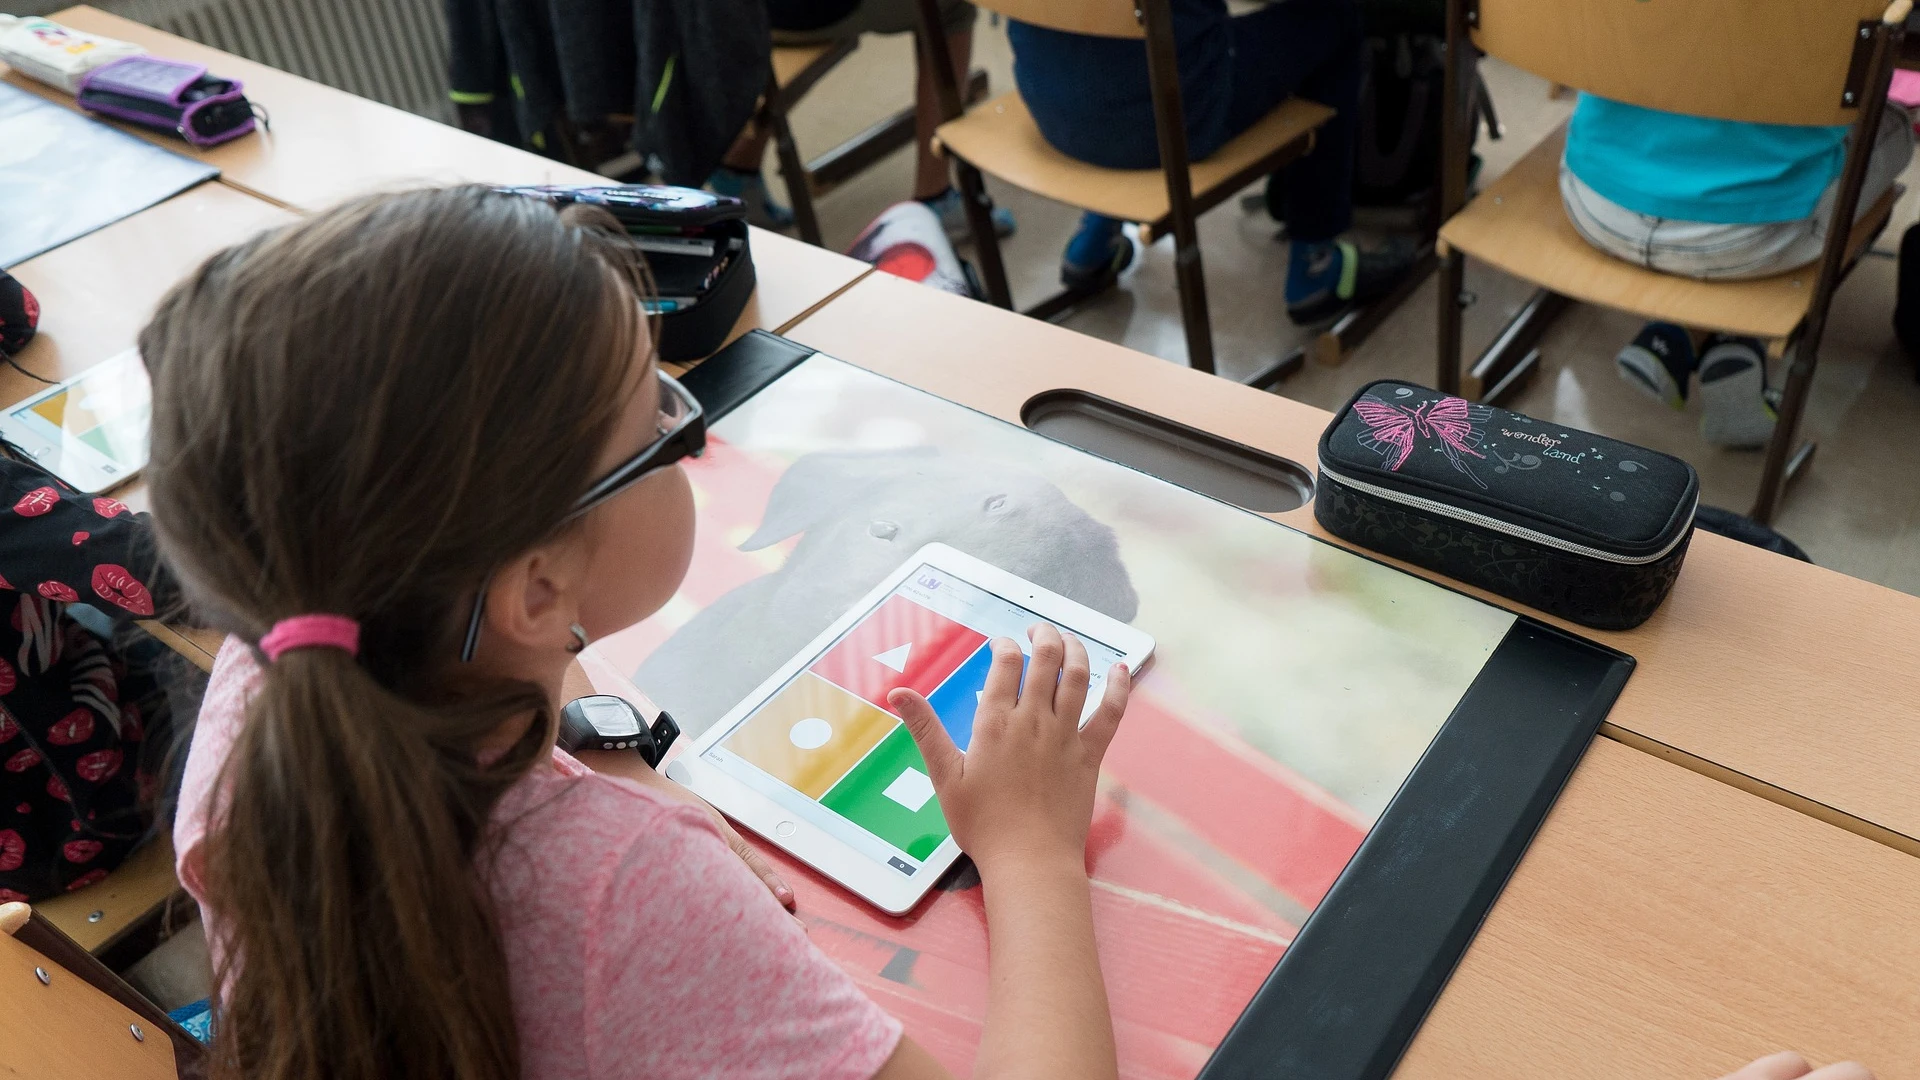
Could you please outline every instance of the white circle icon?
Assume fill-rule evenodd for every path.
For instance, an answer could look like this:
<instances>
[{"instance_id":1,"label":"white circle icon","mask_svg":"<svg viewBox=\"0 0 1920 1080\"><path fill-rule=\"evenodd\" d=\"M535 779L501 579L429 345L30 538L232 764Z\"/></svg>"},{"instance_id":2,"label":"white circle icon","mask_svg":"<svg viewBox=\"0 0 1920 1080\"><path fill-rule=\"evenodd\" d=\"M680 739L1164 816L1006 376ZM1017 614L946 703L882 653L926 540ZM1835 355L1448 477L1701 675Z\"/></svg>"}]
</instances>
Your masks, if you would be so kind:
<instances>
[{"instance_id":1,"label":"white circle icon","mask_svg":"<svg viewBox=\"0 0 1920 1080\"><path fill-rule=\"evenodd\" d=\"M790 730L789 739L797 747L804 750L814 750L824 745L832 738L833 730L831 724L826 720L816 717L809 717L794 724Z\"/></svg>"}]
</instances>

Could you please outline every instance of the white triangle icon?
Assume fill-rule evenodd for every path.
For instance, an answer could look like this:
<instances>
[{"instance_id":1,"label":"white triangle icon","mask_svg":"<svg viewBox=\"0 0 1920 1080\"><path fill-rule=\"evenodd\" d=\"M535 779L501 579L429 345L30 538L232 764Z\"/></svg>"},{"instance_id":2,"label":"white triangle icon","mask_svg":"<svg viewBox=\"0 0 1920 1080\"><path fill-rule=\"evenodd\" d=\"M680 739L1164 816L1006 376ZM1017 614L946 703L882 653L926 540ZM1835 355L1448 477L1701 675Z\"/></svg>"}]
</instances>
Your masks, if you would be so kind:
<instances>
[{"instance_id":1,"label":"white triangle icon","mask_svg":"<svg viewBox=\"0 0 1920 1080\"><path fill-rule=\"evenodd\" d=\"M872 659L898 673L904 674L904 670L913 644L909 642L895 648L873 656Z\"/></svg>"}]
</instances>

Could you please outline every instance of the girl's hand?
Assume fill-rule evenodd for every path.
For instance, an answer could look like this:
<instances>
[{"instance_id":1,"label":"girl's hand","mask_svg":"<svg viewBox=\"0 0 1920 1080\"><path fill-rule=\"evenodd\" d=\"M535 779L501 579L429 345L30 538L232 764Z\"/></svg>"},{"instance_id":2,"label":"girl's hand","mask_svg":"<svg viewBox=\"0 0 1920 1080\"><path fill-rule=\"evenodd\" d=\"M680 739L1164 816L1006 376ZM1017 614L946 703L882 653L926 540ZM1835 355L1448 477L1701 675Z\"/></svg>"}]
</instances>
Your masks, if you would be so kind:
<instances>
[{"instance_id":1,"label":"girl's hand","mask_svg":"<svg viewBox=\"0 0 1920 1080\"><path fill-rule=\"evenodd\" d=\"M0 934L12 935L30 920L31 912L29 905L17 902L0 904Z\"/></svg>"},{"instance_id":2,"label":"girl's hand","mask_svg":"<svg viewBox=\"0 0 1920 1080\"><path fill-rule=\"evenodd\" d=\"M1022 653L1016 642L1002 637L991 642L993 659L975 715L970 747L962 754L925 698L912 690L897 689L888 696L891 707L903 719L918 745L953 836L987 877L1001 864L1070 861L1082 871L1100 763L1123 715L1131 684L1124 665L1114 665L1100 704L1083 729L1077 725L1090 687L1088 652L1076 637L1063 637L1052 624L1039 623L1028 630L1033 649L1021 688Z\"/></svg>"},{"instance_id":3,"label":"girl's hand","mask_svg":"<svg viewBox=\"0 0 1920 1080\"><path fill-rule=\"evenodd\" d=\"M1872 1073L1858 1062L1842 1062L1815 1069L1800 1054L1790 1051L1784 1051L1755 1061L1721 1079L1726 1080L1874 1080Z\"/></svg>"},{"instance_id":4,"label":"girl's hand","mask_svg":"<svg viewBox=\"0 0 1920 1080\"><path fill-rule=\"evenodd\" d=\"M792 889L759 852L736 831L720 812L691 792L667 779L666 785L677 788L687 800L701 807L715 823L731 849L764 884L784 908L791 912L796 910L796 896Z\"/></svg>"}]
</instances>

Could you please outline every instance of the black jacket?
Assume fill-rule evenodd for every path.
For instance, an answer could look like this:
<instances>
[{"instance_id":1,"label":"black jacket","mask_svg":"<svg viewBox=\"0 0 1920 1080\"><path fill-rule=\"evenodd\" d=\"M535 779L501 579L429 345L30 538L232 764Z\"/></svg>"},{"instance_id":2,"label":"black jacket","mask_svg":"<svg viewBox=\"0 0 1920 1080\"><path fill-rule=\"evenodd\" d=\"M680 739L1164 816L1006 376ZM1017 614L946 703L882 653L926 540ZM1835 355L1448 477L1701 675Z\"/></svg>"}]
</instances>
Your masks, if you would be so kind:
<instances>
[{"instance_id":1,"label":"black jacket","mask_svg":"<svg viewBox=\"0 0 1920 1080\"><path fill-rule=\"evenodd\" d=\"M531 148L552 154L555 126L563 121L577 130L607 123L610 118L633 117L632 146L668 184L702 185L752 115L769 78L771 45L768 18L763 0L446 0L450 34L450 72L455 101L472 104L496 100L501 92L512 96L516 125Z\"/></svg>"}]
</instances>

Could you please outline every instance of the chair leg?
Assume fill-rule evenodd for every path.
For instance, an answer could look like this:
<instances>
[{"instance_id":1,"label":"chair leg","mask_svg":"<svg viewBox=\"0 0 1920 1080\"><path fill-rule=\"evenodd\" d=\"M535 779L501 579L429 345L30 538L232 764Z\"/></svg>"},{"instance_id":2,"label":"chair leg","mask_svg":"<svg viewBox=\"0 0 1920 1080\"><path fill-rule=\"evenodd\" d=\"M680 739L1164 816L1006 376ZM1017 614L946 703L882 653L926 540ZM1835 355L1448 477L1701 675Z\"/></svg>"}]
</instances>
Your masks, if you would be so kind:
<instances>
[{"instance_id":1,"label":"chair leg","mask_svg":"<svg viewBox=\"0 0 1920 1080\"><path fill-rule=\"evenodd\" d=\"M768 108L767 119L772 128L778 161L795 218L796 228L802 240L817 246L824 246L812 198L811 177L798 149L784 110Z\"/></svg>"},{"instance_id":2,"label":"chair leg","mask_svg":"<svg viewBox=\"0 0 1920 1080\"><path fill-rule=\"evenodd\" d=\"M987 300L996 306L1011 310L1013 305L1005 268L992 219L993 205L979 170L967 162L955 159L955 171L968 219L983 284L988 294Z\"/></svg>"},{"instance_id":3,"label":"chair leg","mask_svg":"<svg viewBox=\"0 0 1920 1080\"><path fill-rule=\"evenodd\" d=\"M1794 349L1794 359L1788 370L1783 396L1774 430L1767 444L1760 486L1750 517L1762 524L1770 525L1777 513L1787 484L1812 455L1809 447L1795 453L1795 442L1817 362L1817 350L1804 336Z\"/></svg>"},{"instance_id":4,"label":"chair leg","mask_svg":"<svg viewBox=\"0 0 1920 1080\"><path fill-rule=\"evenodd\" d=\"M1437 290L1438 319L1437 342L1438 364L1436 387L1444 393L1458 395L1461 387L1462 319L1464 272L1464 256L1459 252L1450 250L1442 257Z\"/></svg>"},{"instance_id":5,"label":"chair leg","mask_svg":"<svg viewBox=\"0 0 1920 1080\"><path fill-rule=\"evenodd\" d=\"M1537 290L1510 320L1469 371L1463 395L1492 405L1524 385L1537 367L1539 352L1535 345L1557 317L1570 303L1567 297L1543 288Z\"/></svg>"},{"instance_id":6,"label":"chair leg","mask_svg":"<svg viewBox=\"0 0 1920 1080\"><path fill-rule=\"evenodd\" d=\"M1209 313L1200 254L1196 237L1190 226L1186 231L1189 238L1188 244L1176 244L1176 275L1188 350L1189 367L1207 374L1216 373Z\"/></svg>"},{"instance_id":7,"label":"chair leg","mask_svg":"<svg viewBox=\"0 0 1920 1080\"><path fill-rule=\"evenodd\" d=\"M1307 350L1297 347L1283 357L1265 366L1243 381L1245 385L1262 390L1267 390L1296 374L1304 368L1307 357Z\"/></svg>"}]
</instances>

